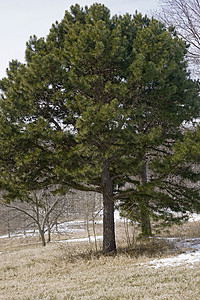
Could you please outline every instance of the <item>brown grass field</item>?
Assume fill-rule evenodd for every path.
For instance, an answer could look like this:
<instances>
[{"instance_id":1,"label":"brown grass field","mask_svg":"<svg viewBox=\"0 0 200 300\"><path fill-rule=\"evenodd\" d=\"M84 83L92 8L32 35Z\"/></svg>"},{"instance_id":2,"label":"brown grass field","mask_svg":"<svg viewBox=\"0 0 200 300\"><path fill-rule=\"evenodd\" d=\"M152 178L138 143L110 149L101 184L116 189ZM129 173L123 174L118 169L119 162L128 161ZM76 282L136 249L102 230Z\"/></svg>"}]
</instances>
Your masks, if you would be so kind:
<instances>
[{"instance_id":1,"label":"brown grass field","mask_svg":"<svg viewBox=\"0 0 200 300\"><path fill-rule=\"evenodd\" d=\"M179 300L188 299L193 300L200 299L200 263L170 267L153 268L148 265L149 261L155 258L174 256L177 253L172 244L168 244L166 241L153 239L136 241L131 247L127 247L124 231L123 223L117 223L118 251L116 255L110 256L104 256L101 252L101 243L98 244L99 250L97 253L94 249L94 244L80 242L70 243L49 243L46 247L42 247L38 241L38 237L34 238L12 238L0 239L0 299L4 300L17 299L21 300L36 299L60 300L64 299L68 300L77 299L110 299L166 299ZM164 236L200 237L200 223L187 223L181 227L175 226ZM98 235L101 230L100 226L97 230ZM88 236L83 231L82 236ZM62 239L67 238L62 235Z\"/></svg>"}]
</instances>

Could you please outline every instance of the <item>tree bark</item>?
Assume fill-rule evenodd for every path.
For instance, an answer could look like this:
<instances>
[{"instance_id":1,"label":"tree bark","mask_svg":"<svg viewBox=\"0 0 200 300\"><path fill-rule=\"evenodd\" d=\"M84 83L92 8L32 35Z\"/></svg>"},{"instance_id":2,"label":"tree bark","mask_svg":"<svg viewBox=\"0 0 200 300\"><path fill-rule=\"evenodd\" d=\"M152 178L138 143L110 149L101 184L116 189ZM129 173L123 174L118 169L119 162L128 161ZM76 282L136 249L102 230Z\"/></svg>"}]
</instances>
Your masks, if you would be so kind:
<instances>
[{"instance_id":1,"label":"tree bark","mask_svg":"<svg viewBox=\"0 0 200 300\"><path fill-rule=\"evenodd\" d=\"M151 224L149 213L148 208L147 210L148 200L146 199L144 199L141 204L140 206L141 216L141 222L142 236L144 237L148 237L152 235ZM148 182L147 173L147 163L145 158L144 166L142 174L142 184L144 184Z\"/></svg>"},{"instance_id":2,"label":"tree bark","mask_svg":"<svg viewBox=\"0 0 200 300\"><path fill-rule=\"evenodd\" d=\"M103 201L103 251L104 253L108 253L115 252L116 250L115 234L114 215L114 206L113 195L112 182L109 171L109 163L107 159L103 166L102 177L102 181Z\"/></svg>"},{"instance_id":3,"label":"tree bark","mask_svg":"<svg viewBox=\"0 0 200 300\"><path fill-rule=\"evenodd\" d=\"M150 219L149 213L145 206L146 206L146 204L145 202L142 206L141 204L141 223L142 235L143 237L147 237L152 236L151 224Z\"/></svg>"}]
</instances>

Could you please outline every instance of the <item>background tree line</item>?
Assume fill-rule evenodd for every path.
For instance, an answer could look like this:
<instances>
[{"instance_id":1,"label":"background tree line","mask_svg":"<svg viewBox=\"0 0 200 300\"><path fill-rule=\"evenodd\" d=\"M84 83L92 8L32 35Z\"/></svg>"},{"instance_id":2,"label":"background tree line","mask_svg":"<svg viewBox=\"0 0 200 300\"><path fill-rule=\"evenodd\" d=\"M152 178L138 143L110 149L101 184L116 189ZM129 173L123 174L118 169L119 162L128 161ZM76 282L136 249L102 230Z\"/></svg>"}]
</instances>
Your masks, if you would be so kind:
<instances>
[{"instance_id":1,"label":"background tree line","mask_svg":"<svg viewBox=\"0 0 200 300\"><path fill-rule=\"evenodd\" d=\"M102 214L102 199L101 195L93 192L88 192L72 190L64 195L52 194L51 191L46 189L46 190L35 191L35 193L32 197L31 201L21 201L16 199L10 203L6 202L1 199L0 204L0 235L11 237L16 236L32 237L38 234L43 246L45 246L47 242L51 242L51 235L54 234L61 236L69 231L70 224L77 220L84 220L83 226L88 235L90 241L90 230L93 235L96 228L93 228L97 220Z\"/></svg>"},{"instance_id":2,"label":"background tree line","mask_svg":"<svg viewBox=\"0 0 200 300\"><path fill-rule=\"evenodd\" d=\"M174 26L177 34L181 38L186 42L188 46L187 57L189 59L191 72L195 78L199 79L199 75L200 71L199 67L200 55L200 30L199 26L200 8L200 4L199 0L159 0L159 12L155 12L154 15L160 20L169 26Z\"/></svg>"}]
</instances>

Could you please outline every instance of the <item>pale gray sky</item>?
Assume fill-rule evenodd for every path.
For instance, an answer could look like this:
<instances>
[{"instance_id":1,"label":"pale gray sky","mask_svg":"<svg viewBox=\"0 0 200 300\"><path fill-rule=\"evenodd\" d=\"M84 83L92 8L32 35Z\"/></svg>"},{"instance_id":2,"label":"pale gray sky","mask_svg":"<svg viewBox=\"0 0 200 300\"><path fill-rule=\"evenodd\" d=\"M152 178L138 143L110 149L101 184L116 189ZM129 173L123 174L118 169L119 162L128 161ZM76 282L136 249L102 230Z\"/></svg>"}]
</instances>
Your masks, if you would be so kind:
<instances>
[{"instance_id":1,"label":"pale gray sky","mask_svg":"<svg viewBox=\"0 0 200 300\"><path fill-rule=\"evenodd\" d=\"M123 14L127 12L134 15L136 9L144 14L152 9L156 9L158 0L104 0L100 1L92 0L79 0L75 1L67 0L0 0L0 79L5 75L5 71L8 66L9 61L13 59L17 59L22 62L24 61L24 56L26 43L31 35L35 35L39 37L47 35L52 24L57 20L59 21L63 18L65 10L69 10L71 5L77 3L81 6L90 5L96 2L104 4L110 9L112 14Z\"/></svg>"}]
</instances>

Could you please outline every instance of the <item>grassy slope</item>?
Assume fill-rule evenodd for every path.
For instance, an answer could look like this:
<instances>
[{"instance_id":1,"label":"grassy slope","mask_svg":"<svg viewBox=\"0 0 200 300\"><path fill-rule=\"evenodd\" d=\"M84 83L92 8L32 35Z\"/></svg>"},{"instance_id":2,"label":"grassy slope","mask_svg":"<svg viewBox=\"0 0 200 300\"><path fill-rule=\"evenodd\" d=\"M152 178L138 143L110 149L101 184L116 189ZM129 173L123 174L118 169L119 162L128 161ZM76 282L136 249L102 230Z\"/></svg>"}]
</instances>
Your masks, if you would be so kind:
<instances>
[{"instance_id":1,"label":"grassy slope","mask_svg":"<svg viewBox=\"0 0 200 300\"><path fill-rule=\"evenodd\" d=\"M94 254L91 247L86 244L71 244L51 243L45 248L36 243L34 244L21 244L19 239L11 242L0 241L0 251L4 252L0 256L0 299L4 300L15 299L59 299L120 299L193 299L191 300L199 299L200 291L200 263L194 264L193 267L185 265L173 267L165 267L157 269L151 268L147 265L148 261L155 257L165 257L173 254L171 247L160 241L144 241L136 245L133 249L127 250L123 247L116 256L108 257L99 254ZM191 225L188 232L193 231Z\"/></svg>"}]
</instances>

